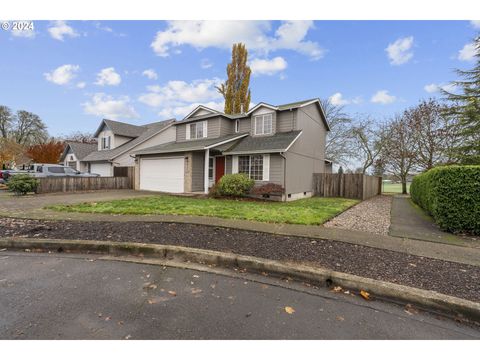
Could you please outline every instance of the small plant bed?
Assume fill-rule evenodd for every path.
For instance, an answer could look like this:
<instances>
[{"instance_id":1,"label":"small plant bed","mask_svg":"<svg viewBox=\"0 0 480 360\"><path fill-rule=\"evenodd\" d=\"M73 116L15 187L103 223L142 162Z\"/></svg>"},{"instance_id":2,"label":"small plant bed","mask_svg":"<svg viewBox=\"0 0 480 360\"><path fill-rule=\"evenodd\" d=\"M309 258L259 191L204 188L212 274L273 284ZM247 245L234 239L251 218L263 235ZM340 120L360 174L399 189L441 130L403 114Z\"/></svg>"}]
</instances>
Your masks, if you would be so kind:
<instances>
[{"instance_id":1,"label":"small plant bed","mask_svg":"<svg viewBox=\"0 0 480 360\"><path fill-rule=\"evenodd\" d=\"M92 213L140 215L188 215L216 217L230 219L242 219L262 222L313 225L320 225L359 202L359 200L339 198L321 198L317 197L288 202L248 201L242 201L227 199L201 198L194 198L166 195L142 198L93 203L86 203L71 205L55 205L47 208L58 211Z\"/></svg>"}]
</instances>

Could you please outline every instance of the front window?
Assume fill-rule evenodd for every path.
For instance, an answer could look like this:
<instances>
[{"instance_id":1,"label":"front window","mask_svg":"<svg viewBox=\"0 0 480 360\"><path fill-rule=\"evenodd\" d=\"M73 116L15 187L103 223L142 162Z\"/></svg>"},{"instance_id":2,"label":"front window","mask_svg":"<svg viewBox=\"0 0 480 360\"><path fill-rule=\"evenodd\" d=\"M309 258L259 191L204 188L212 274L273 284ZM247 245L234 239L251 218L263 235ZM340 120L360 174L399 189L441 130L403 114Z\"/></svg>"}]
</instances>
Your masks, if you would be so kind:
<instances>
[{"instance_id":1,"label":"front window","mask_svg":"<svg viewBox=\"0 0 480 360\"><path fill-rule=\"evenodd\" d=\"M248 175L251 179L256 180L263 180L263 155L253 155L251 156L239 156L238 161L239 161L238 168L238 172Z\"/></svg>"},{"instance_id":2,"label":"front window","mask_svg":"<svg viewBox=\"0 0 480 360\"><path fill-rule=\"evenodd\" d=\"M213 180L214 166L214 159L213 157L209 157L209 166L208 170L209 174L209 179L212 180Z\"/></svg>"},{"instance_id":3,"label":"front window","mask_svg":"<svg viewBox=\"0 0 480 360\"><path fill-rule=\"evenodd\" d=\"M190 129L190 138L193 139L197 139L201 138L206 137L206 134L204 134L204 122L196 122L198 123L193 123L189 125Z\"/></svg>"},{"instance_id":4,"label":"front window","mask_svg":"<svg viewBox=\"0 0 480 360\"><path fill-rule=\"evenodd\" d=\"M264 135L271 134L273 129L272 128L272 114L264 114L266 115L255 116L255 135Z\"/></svg>"},{"instance_id":5,"label":"front window","mask_svg":"<svg viewBox=\"0 0 480 360\"><path fill-rule=\"evenodd\" d=\"M106 137L102 137L102 149L109 149L110 147L110 136Z\"/></svg>"}]
</instances>

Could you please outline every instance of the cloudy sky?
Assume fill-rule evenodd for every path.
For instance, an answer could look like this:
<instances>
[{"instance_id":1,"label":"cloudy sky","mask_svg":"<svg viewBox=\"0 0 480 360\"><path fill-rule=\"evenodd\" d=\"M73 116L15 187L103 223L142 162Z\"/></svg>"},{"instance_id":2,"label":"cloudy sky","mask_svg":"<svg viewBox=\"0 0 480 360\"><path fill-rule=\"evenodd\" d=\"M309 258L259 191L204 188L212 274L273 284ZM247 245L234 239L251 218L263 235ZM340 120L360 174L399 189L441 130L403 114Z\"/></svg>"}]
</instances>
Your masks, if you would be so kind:
<instances>
[{"instance_id":1,"label":"cloudy sky","mask_svg":"<svg viewBox=\"0 0 480 360\"><path fill-rule=\"evenodd\" d=\"M349 113L370 114L381 120L424 98L438 96L438 89L455 79L454 68L470 68L474 62L472 40L480 30L480 21L239 21L232 22L206 21L35 21L33 31L0 31L0 104L9 106L14 110L23 109L38 113L47 124L52 135L66 134L74 130L94 131L102 117L140 124L174 117L180 119L199 103L221 110L224 102L214 87L225 79L225 67L229 61L232 42L246 42L253 75L250 83L253 104L261 101L277 104L318 97L329 98L336 104L342 104Z\"/></svg>"}]
</instances>

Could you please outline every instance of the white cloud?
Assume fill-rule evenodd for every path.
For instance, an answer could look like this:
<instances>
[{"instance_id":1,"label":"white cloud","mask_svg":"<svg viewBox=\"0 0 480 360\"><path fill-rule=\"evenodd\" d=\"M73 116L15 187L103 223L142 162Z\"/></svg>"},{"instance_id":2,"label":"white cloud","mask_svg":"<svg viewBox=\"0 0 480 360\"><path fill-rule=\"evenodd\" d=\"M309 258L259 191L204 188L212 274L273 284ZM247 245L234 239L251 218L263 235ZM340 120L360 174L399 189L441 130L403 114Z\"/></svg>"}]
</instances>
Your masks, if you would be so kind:
<instances>
[{"instance_id":1,"label":"white cloud","mask_svg":"<svg viewBox=\"0 0 480 360\"><path fill-rule=\"evenodd\" d=\"M166 107L161 110L158 115L164 118L182 118L188 114L199 105L201 105L220 111L224 111L224 101L215 102L213 101L202 103L193 103L185 105L173 106Z\"/></svg>"},{"instance_id":2,"label":"white cloud","mask_svg":"<svg viewBox=\"0 0 480 360\"><path fill-rule=\"evenodd\" d=\"M278 72L280 72L286 69L288 64L283 57L278 56L272 59L253 59L249 65L251 69L253 75L273 75Z\"/></svg>"},{"instance_id":3,"label":"white cloud","mask_svg":"<svg viewBox=\"0 0 480 360\"><path fill-rule=\"evenodd\" d=\"M86 83L84 82L80 82L76 84L76 87L82 89L86 87Z\"/></svg>"},{"instance_id":4,"label":"white cloud","mask_svg":"<svg viewBox=\"0 0 480 360\"><path fill-rule=\"evenodd\" d=\"M88 114L111 119L134 118L138 118L139 116L135 110L128 96L122 96L117 98L101 93L97 93L92 96L91 100L84 103L82 105L86 114Z\"/></svg>"},{"instance_id":5,"label":"white cloud","mask_svg":"<svg viewBox=\"0 0 480 360\"><path fill-rule=\"evenodd\" d=\"M50 27L48 29L49 34L50 32L51 37L57 40L63 41L65 36L72 37L76 37L80 35L73 29L73 28L68 25L67 25L66 21L54 21Z\"/></svg>"},{"instance_id":6,"label":"white cloud","mask_svg":"<svg viewBox=\"0 0 480 360\"><path fill-rule=\"evenodd\" d=\"M213 63L208 59L205 58L201 60L201 68L203 69L207 69L212 67L213 65Z\"/></svg>"},{"instance_id":7,"label":"white cloud","mask_svg":"<svg viewBox=\"0 0 480 360\"><path fill-rule=\"evenodd\" d=\"M356 105L362 103L363 101L362 97L358 96L351 99L348 99L344 98L342 93L338 92L335 93L329 97L329 100L331 104L337 106L341 106L349 104L354 104Z\"/></svg>"},{"instance_id":8,"label":"white cloud","mask_svg":"<svg viewBox=\"0 0 480 360\"><path fill-rule=\"evenodd\" d=\"M76 77L78 72L80 68L79 65L66 64L61 66L50 72L44 73L44 75L47 81L54 83L58 85L67 85Z\"/></svg>"},{"instance_id":9,"label":"white cloud","mask_svg":"<svg viewBox=\"0 0 480 360\"><path fill-rule=\"evenodd\" d=\"M142 75L147 77L149 79L154 80L158 79L158 76L155 70L151 69L148 69L143 71Z\"/></svg>"},{"instance_id":10,"label":"white cloud","mask_svg":"<svg viewBox=\"0 0 480 360\"><path fill-rule=\"evenodd\" d=\"M379 90L373 96L372 95L371 102L375 103L384 104L388 104L393 103L396 99L396 97L392 95L389 94L387 90Z\"/></svg>"},{"instance_id":11,"label":"white cloud","mask_svg":"<svg viewBox=\"0 0 480 360\"><path fill-rule=\"evenodd\" d=\"M440 91L440 89L442 89L448 92L455 92L456 88L457 87L453 84L440 84L432 83L424 86L424 90L429 93L435 93Z\"/></svg>"},{"instance_id":12,"label":"white cloud","mask_svg":"<svg viewBox=\"0 0 480 360\"><path fill-rule=\"evenodd\" d=\"M472 61L474 58L476 53L475 44L473 43L468 43L470 44L466 44L459 52L458 55L458 59L462 61Z\"/></svg>"},{"instance_id":13,"label":"white cloud","mask_svg":"<svg viewBox=\"0 0 480 360\"><path fill-rule=\"evenodd\" d=\"M476 29L480 29L480 20L471 20L470 23L472 27Z\"/></svg>"},{"instance_id":14,"label":"white cloud","mask_svg":"<svg viewBox=\"0 0 480 360\"><path fill-rule=\"evenodd\" d=\"M155 109L160 110L159 114L166 117L175 116L183 116L187 114L196 106L200 104L218 109L223 109L223 98L216 88L222 81L216 77L212 79L205 79L195 80L190 83L184 81L176 80L170 81L163 86L157 85L153 85L147 86L148 92L140 95L138 99L141 102Z\"/></svg>"},{"instance_id":15,"label":"white cloud","mask_svg":"<svg viewBox=\"0 0 480 360\"><path fill-rule=\"evenodd\" d=\"M390 64L395 65L400 65L408 62L413 56L413 51L411 51L413 44L414 40L413 35L409 37L399 38L394 42L389 44L385 50L390 60Z\"/></svg>"},{"instance_id":16,"label":"white cloud","mask_svg":"<svg viewBox=\"0 0 480 360\"><path fill-rule=\"evenodd\" d=\"M314 27L313 21L284 21L276 30L273 36L268 35L273 23L267 21L207 21L169 21L166 30L157 32L151 46L156 54L163 57L169 56L178 46L189 45L199 49L211 47L230 49L233 43L243 42L249 51L266 54L270 51L283 49L296 51L306 55L313 59L318 59L323 57L325 51L317 43L305 39L308 31Z\"/></svg>"},{"instance_id":17,"label":"white cloud","mask_svg":"<svg viewBox=\"0 0 480 360\"><path fill-rule=\"evenodd\" d=\"M336 93L329 97L329 100L332 105L339 106L345 105L349 103L349 101L348 100L343 98L343 95L339 92Z\"/></svg>"},{"instance_id":18,"label":"white cloud","mask_svg":"<svg viewBox=\"0 0 480 360\"><path fill-rule=\"evenodd\" d=\"M113 67L109 67L109 68L102 69L97 75L97 81L94 83L101 86L105 86L107 85L112 86L116 86L120 84L121 82L121 78L120 74L117 73Z\"/></svg>"}]
</instances>

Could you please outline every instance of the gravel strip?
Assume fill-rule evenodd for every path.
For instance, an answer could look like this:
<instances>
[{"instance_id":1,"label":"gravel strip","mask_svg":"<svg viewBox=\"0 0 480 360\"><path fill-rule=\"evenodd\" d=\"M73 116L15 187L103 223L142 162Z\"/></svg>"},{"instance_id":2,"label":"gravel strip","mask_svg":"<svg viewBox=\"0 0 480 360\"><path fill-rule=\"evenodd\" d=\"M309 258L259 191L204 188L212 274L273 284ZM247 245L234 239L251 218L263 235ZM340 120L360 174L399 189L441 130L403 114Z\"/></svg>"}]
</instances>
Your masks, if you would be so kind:
<instances>
[{"instance_id":1,"label":"gravel strip","mask_svg":"<svg viewBox=\"0 0 480 360\"><path fill-rule=\"evenodd\" d=\"M364 201L356 205L325 223L324 227L348 229L366 232L383 235L388 235L390 224L390 216L392 201L392 197L380 195Z\"/></svg>"},{"instance_id":2,"label":"gravel strip","mask_svg":"<svg viewBox=\"0 0 480 360\"><path fill-rule=\"evenodd\" d=\"M0 236L15 236L36 238L102 240L166 244L192 247L293 262L300 262L366 277L434 291L475 301L480 301L480 267L467 265L410 255L392 251L334 241L291 236L285 236L249 231L200 225L171 223L46 221L0 218Z\"/></svg>"}]
</instances>

